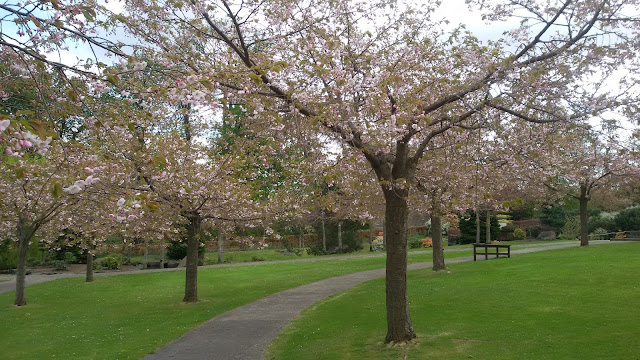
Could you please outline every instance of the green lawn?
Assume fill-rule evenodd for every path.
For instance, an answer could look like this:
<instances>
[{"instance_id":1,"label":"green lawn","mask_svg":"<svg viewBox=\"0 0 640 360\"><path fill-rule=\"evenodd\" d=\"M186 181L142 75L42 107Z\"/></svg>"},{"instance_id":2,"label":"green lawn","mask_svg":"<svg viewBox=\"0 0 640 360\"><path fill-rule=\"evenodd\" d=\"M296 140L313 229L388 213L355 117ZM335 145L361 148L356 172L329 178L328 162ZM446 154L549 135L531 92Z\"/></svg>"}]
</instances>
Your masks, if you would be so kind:
<instances>
[{"instance_id":1,"label":"green lawn","mask_svg":"<svg viewBox=\"0 0 640 360\"><path fill-rule=\"evenodd\" d=\"M268 359L553 359L639 359L640 345L640 242L564 249L517 256L513 258L450 265L451 272L433 273L425 270L413 271L408 276L413 324L419 339L409 346L389 346L382 344L386 331L384 300L384 280L374 280L332 297L303 312L302 316L288 326L270 347Z\"/></svg>"},{"instance_id":2,"label":"green lawn","mask_svg":"<svg viewBox=\"0 0 640 360\"><path fill-rule=\"evenodd\" d=\"M181 303L184 289L184 272L169 272L103 277L96 277L95 283L85 283L82 278L63 279L32 286L26 289L28 305L24 307L13 307L14 292L0 294L0 317L4 324L0 329L0 345L2 359L37 359L46 358L69 359L138 359L218 314L275 292L328 277L364 270L384 267L385 257L377 257L296 263L267 264L260 266L219 267L200 270L198 281L200 302L188 305ZM410 254L410 262L422 262L431 260L431 254ZM468 256L471 252L454 252L446 256Z\"/></svg>"}]
</instances>

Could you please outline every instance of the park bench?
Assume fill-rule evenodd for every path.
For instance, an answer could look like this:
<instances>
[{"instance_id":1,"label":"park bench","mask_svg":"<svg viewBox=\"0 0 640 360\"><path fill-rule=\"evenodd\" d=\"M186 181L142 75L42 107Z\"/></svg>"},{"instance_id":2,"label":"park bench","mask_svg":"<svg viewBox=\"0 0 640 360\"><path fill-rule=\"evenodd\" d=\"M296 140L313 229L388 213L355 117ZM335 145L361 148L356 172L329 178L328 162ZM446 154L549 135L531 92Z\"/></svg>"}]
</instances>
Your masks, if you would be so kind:
<instances>
[{"instance_id":1,"label":"park bench","mask_svg":"<svg viewBox=\"0 0 640 360\"><path fill-rule=\"evenodd\" d=\"M474 244L474 261L476 261L478 255L484 255L486 261L489 255L495 255L497 259L501 255L505 255L510 258L510 249L511 245L497 244ZM489 248L495 248L495 252L489 252ZM500 249L507 249L507 252L500 252ZM479 248L484 249L484 252L478 251Z\"/></svg>"}]
</instances>

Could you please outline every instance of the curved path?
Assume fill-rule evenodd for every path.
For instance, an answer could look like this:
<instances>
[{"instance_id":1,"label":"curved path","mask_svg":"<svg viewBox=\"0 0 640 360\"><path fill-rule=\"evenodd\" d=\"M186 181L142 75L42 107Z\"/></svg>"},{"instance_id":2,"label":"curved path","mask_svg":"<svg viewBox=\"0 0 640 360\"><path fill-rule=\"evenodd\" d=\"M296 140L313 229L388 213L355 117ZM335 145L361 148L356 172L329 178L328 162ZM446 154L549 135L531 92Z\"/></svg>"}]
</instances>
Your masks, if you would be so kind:
<instances>
[{"instance_id":1,"label":"curved path","mask_svg":"<svg viewBox=\"0 0 640 360\"><path fill-rule=\"evenodd\" d=\"M273 294L253 302L221 314L208 321L146 357L145 360L184 359L258 360L264 357L268 346L280 331L304 309L327 297L367 281L385 276L385 269L375 269L329 278ZM529 246L523 249L510 251L513 255L539 251L580 246L575 242L543 246ZM429 262L409 265L407 270L413 270L429 268L433 265ZM473 261L473 256L446 260L446 264ZM601 243L612 243L609 240Z\"/></svg>"}]
</instances>

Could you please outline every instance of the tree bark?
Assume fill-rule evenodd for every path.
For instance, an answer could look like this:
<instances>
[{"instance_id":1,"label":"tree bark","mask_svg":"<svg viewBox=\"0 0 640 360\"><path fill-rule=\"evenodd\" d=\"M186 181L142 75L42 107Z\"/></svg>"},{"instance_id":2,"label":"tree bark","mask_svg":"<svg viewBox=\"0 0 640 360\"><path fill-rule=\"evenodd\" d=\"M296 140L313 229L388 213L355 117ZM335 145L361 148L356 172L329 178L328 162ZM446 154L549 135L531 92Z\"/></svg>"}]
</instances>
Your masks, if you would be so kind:
<instances>
[{"instance_id":1,"label":"tree bark","mask_svg":"<svg viewBox=\"0 0 640 360\"><path fill-rule=\"evenodd\" d=\"M196 212L190 212L185 214L185 216L188 220L187 229L187 253L186 270L185 293L183 301L187 303L198 302L197 291L197 278L198 252L200 243L199 238L202 220L200 214Z\"/></svg>"},{"instance_id":2,"label":"tree bark","mask_svg":"<svg viewBox=\"0 0 640 360\"><path fill-rule=\"evenodd\" d=\"M16 292L14 305L18 306L22 306L26 305L25 284L26 270L26 266L29 244L32 232L29 225L27 225L27 221L24 217L19 217L17 228L17 235L19 247L18 256L18 262L16 274Z\"/></svg>"},{"instance_id":3,"label":"tree bark","mask_svg":"<svg viewBox=\"0 0 640 360\"><path fill-rule=\"evenodd\" d=\"M93 261L94 257L93 250L93 241L91 240L87 240L87 256L86 261L87 259L86 274L86 282L93 282L93 278L94 274L93 269Z\"/></svg>"},{"instance_id":4,"label":"tree bark","mask_svg":"<svg viewBox=\"0 0 640 360\"><path fill-rule=\"evenodd\" d=\"M383 220L382 226L383 230L383 248L386 252L387 248L387 233L386 220ZM386 218L386 215L385 216Z\"/></svg>"},{"instance_id":5,"label":"tree bark","mask_svg":"<svg viewBox=\"0 0 640 360\"><path fill-rule=\"evenodd\" d=\"M148 241L145 237L144 242L144 268L147 269L148 267Z\"/></svg>"},{"instance_id":6,"label":"tree bark","mask_svg":"<svg viewBox=\"0 0 640 360\"><path fill-rule=\"evenodd\" d=\"M580 221L580 246L589 246L588 229L588 205L589 197L586 185L581 185L581 191L579 199L579 213Z\"/></svg>"},{"instance_id":7,"label":"tree bark","mask_svg":"<svg viewBox=\"0 0 640 360\"><path fill-rule=\"evenodd\" d=\"M327 250L326 239L325 224L324 217L321 222L322 226L322 242L323 250L326 254Z\"/></svg>"},{"instance_id":8,"label":"tree bark","mask_svg":"<svg viewBox=\"0 0 640 360\"><path fill-rule=\"evenodd\" d=\"M487 244L491 243L491 219L490 210L487 210L486 215L486 236L485 243L487 243Z\"/></svg>"},{"instance_id":9,"label":"tree bark","mask_svg":"<svg viewBox=\"0 0 640 360\"><path fill-rule=\"evenodd\" d=\"M481 230L480 217L480 213L478 209L477 208L475 212L476 226L476 243L479 244L480 244L480 240L481 236L480 237Z\"/></svg>"},{"instance_id":10,"label":"tree bark","mask_svg":"<svg viewBox=\"0 0 640 360\"><path fill-rule=\"evenodd\" d=\"M161 268L164 268L165 262L165 246L166 234L164 234L162 239L161 246Z\"/></svg>"},{"instance_id":11,"label":"tree bark","mask_svg":"<svg viewBox=\"0 0 640 360\"><path fill-rule=\"evenodd\" d=\"M446 269L444 258L443 249L442 235L441 224L441 219L439 215L431 214L431 235L432 239L433 261L433 265L432 269L435 271L443 270Z\"/></svg>"},{"instance_id":12,"label":"tree bark","mask_svg":"<svg viewBox=\"0 0 640 360\"><path fill-rule=\"evenodd\" d=\"M218 263L223 263L224 261L223 255L224 253L224 247L223 249L225 237L221 227L219 230L218 239Z\"/></svg>"},{"instance_id":13,"label":"tree bark","mask_svg":"<svg viewBox=\"0 0 640 360\"><path fill-rule=\"evenodd\" d=\"M416 337L410 317L406 274L407 270L407 226L408 218L407 189L383 189L386 202L385 211L385 221L387 237L386 280L387 333L385 342L401 342L408 341Z\"/></svg>"},{"instance_id":14,"label":"tree bark","mask_svg":"<svg viewBox=\"0 0 640 360\"><path fill-rule=\"evenodd\" d=\"M369 233L369 241L370 251L373 251L373 246L372 248L373 240L374 240L373 233L374 222L372 219L369 223L369 228L370 226Z\"/></svg>"},{"instance_id":15,"label":"tree bark","mask_svg":"<svg viewBox=\"0 0 640 360\"><path fill-rule=\"evenodd\" d=\"M341 254L343 248L342 239L342 221L338 222L338 250Z\"/></svg>"}]
</instances>

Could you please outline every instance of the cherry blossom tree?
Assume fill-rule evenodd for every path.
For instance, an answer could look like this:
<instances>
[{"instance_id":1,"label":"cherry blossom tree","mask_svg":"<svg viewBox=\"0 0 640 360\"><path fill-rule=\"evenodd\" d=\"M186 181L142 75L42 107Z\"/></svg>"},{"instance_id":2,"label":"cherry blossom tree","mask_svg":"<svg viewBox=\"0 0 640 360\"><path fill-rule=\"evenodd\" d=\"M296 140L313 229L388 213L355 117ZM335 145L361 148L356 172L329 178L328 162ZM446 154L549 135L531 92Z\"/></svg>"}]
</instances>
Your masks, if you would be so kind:
<instances>
[{"instance_id":1,"label":"cherry blossom tree","mask_svg":"<svg viewBox=\"0 0 640 360\"><path fill-rule=\"evenodd\" d=\"M0 182L4 194L1 201L3 211L0 231L3 237L13 239L18 243L19 247L18 265L16 279L16 294L15 305L21 306L26 304L26 298L24 289L27 251L36 234L64 211L69 211L81 201L75 195L95 185L100 179L99 175L100 167L98 159L93 155L89 155L79 147L69 145L63 149L59 146L53 146L50 150L50 157L36 157L28 155L17 161L5 156L0 163L2 170L2 178ZM87 174L82 169L90 169L93 173Z\"/></svg>"},{"instance_id":2,"label":"cherry blossom tree","mask_svg":"<svg viewBox=\"0 0 640 360\"><path fill-rule=\"evenodd\" d=\"M484 1L469 2L480 7L488 21L524 20L506 31L504 37L484 43L461 27L452 28L432 16L436 3L422 4L421 10L405 3L347 1L303 3L291 1L257 2L193 2L128 3L126 14L115 17L148 45L145 51L167 67L179 65L192 74L194 82L204 87L223 88L244 99L259 115L254 121L291 126L280 114L294 113L305 119L309 126L361 152L377 176L386 203L387 249L387 342L405 341L415 337L409 314L406 281L407 252L406 247L407 199L419 164L430 159L430 143L452 129L473 129L498 120L537 122L577 121L616 106L632 106L629 102L636 90L634 80L626 79L621 94L610 94L600 88L597 92L580 85L587 83L601 83L622 66L633 69L637 66L635 54L638 38L630 35L638 31L633 11L636 1L558 1L548 2L512 1L501 4ZM502 112L510 117L490 115Z\"/></svg>"},{"instance_id":3,"label":"cherry blossom tree","mask_svg":"<svg viewBox=\"0 0 640 360\"><path fill-rule=\"evenodd\" d=\"M588 204L594 192L599 188L607 186L611 182L625 182L637 177L640 173L640 169L634 159L635 156L620 133L614 130L607 131L603 133L591 128L567 128L564 132L550 132L542 131L538 132L539 140L544 140L546 147L544 154L526 154L532 168L539 174L545 174L546 178L532 177L532 182L536 181L555 196L569 196L579 200L580 234L581 247L589 245L588 230Z\"/></svg>"}]
</instances>

